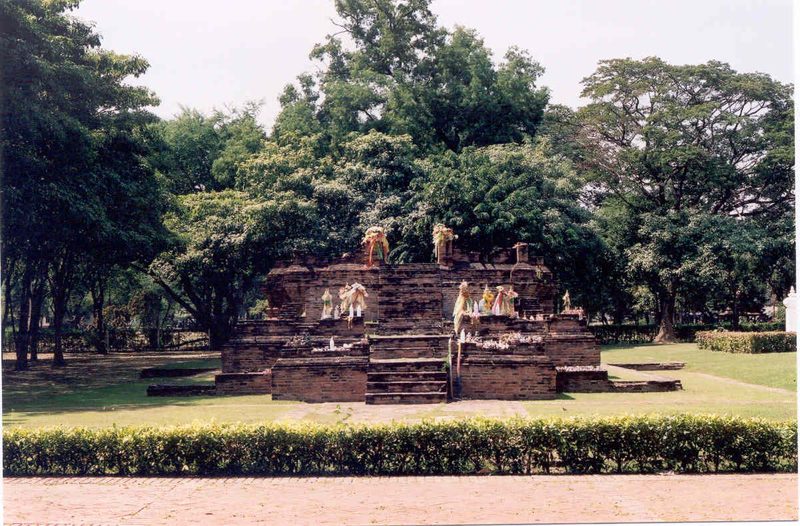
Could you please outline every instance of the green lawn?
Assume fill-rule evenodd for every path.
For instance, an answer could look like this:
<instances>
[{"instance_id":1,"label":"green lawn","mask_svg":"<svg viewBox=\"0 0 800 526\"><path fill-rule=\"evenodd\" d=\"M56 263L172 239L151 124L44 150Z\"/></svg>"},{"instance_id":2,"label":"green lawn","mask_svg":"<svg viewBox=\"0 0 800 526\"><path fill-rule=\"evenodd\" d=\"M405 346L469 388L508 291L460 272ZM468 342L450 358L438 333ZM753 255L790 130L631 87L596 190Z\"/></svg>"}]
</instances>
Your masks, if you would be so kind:
<instances>
[{"instance_id":1,"label":"green lawn","mask_svg":"<svg viewBox=\"0 0 800 526\"><path fill-rule=\"evenodd\" d=\"M704 373L738 380L744 382L796 391L797 387L796 361L797 353L742 354L724 353L698 349L697 344L683 343L684 344L660 345L618 346L604 349L601 360L605 363L621 363L679 361L687 363L684 371ZM671 372L665 372L666 376Z\"/></svg>"},{"instance_id":2,"label":"green lawn","mask_svg":"<svg viewBox=\"0 0 800 526\"><path fill-rule=\"evenodd\" d=\"M796 354L734 355L699 350L693 343L660 346L610 347L603 350L603 363L683 361L687 364L684 370L641 373L623 369L610 369L611 375L622 380L635 379L652 374L680 379L685 390L679 392L628 394L605 393L593 394L562 394L557 400L516 402L471 402L425 406L367 406L362 403L340 404L312 404L272 401L270 396L146 397L146 387L154 383L211 383L214 372L187 378L139 379L138 374L143 366L195 367L219 367L219 359L140 359L122 363L118 357L89 357L83 362L73 361L67 370L54 370L42 364L29 373L15 374L4 369L3 402L3 425L33 427L58 425L100 427L112 425L179 424L198 422L258 422L280 420L298 420L315 422L412 420L480 415L501 417L516 414L548 416L606 415L691 412L755 416L778 419L796 418Z\"/></svg>"}]
</instances>

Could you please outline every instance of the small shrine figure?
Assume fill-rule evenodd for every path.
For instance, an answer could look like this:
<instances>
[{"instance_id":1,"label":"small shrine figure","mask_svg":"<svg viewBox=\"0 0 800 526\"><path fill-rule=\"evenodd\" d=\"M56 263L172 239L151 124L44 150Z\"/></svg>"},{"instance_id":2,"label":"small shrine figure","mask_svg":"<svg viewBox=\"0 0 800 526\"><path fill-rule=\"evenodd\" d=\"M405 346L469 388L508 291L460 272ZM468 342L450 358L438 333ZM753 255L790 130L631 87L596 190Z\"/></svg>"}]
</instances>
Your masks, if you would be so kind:
<instances>
[{"instance_id":1,"label":"small shrine figure","mask_svg":"<svg viewBox=\"0 0 800 526\"><path fill-rule=\"evenodd\" d=\"M492 315L500 315L505 314L504 309L504 303L506 300L505 296L506 296L505 288L502 286L496 286L497 293L492 306Z\"/></svg>"},{"instance_id":2,"label":"small shrine figure","mask_svg":"<svg viewBox=\"0 0 800 526\"><path fill-rule=\"evenodd\" d=\"M453 311L454 331L458 334L465 316L472 318L474 310L474 301L470 296L468 284L465 280L459 287L459 294L455 302ZM472 323L474 324L474 319Z\"/></svg>"},{"instance_id":3,"label":"small shrine figure","mask_svg":"<svg viewBox=\"0 0 800 526\"><path fill-rule=\"evenodd\" d=\"M321 298L322 300L322 310L321 319L329 319L332 317L333 311L332 296L328 288L326 288Z\"/></svg>"},{"instance_id":4,"label":"small shrine figure","mask_svg":"<svg viewBox=\"0 0 800 526\"><path fill-rule=\"evenodd\" d=\"M563 307L562 312L565 311L570 311L571 309L571 303L570 296L568 290L567 290L563 296L562 299L563 303Z\"/></svg>"},{"instance_id":5,"label":"small shrine figure","mask_svg":"<svg viewBox=\"0 0 800 526\"><path fill-rule=\"evenodd\" d=\"M452 259L452 242L457 236L454 235L453 230L440 223L435 225L433 231L433 236L434 250L437 261L440 264L448 264L448 258Z\"/></svg>"},{"instance_id":6,"label":"small shrine figure","mask_svg":"<svg viewBox=\"0 0 800 526\"><path fill-rule=\"evenodd\" d=\"M341 314L348 312L349 302L349 296L350 286L347 282L344 286L339 289L338 294L340 301L339 310Z\"/></svg>"},{"instance_id":7,"label":"small shrine figure","mask_svg":"<svg viewBox=\"0 0 800 526\"><path fill-rule=\"evenodd\" d=\"M366 247L367 257L367 267L372 267L376 259L386 262L389 251L389 246L383 227L373 226L368 228L362 241Z\"/></svg>"},{"instance_id":8,"label":"small shrine figure","mask_svg":"<svg viewBox=\"0 0 800 526\"><path fill-rule=\"evenodd\" d=\"M479 303L479 312L483 315L492 315L491 311L494 300L494 295L486 283L482 296L482 298Z\"/></svg>"},{"instance_id":9,"label":"small shrine figure","mask_svg":"<svg viewBox=\"0 0 800 526\"><path fill-rule=\"evenodd\" d=\"M504 314L505 314L512 318L517 316L516 307L516 301L519 295L513 289L513 285L509 285L508 289L505 291Z\"/></svg>"},{"instance_id":10,"label":"small shrine figure","mask_svg":"<svg viewBox=\"0 0 800 526\"><path fill-rule=\"evenodd\" d=\"M364 310L366 310L366 299L368 295L364 286L358 283L354 283L349 288L347 295L348 328L352 326L352 321L354 317L361 317Z\"/></svg>"}]
</instances>

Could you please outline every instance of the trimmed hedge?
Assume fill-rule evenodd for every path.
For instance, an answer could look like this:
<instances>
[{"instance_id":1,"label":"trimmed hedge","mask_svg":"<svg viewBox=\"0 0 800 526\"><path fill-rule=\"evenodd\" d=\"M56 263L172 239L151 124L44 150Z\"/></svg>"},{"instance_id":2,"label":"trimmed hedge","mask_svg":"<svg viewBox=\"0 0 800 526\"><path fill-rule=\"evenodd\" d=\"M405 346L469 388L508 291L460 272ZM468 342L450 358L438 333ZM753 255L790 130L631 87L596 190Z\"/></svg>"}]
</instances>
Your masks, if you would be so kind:
<instances>
[{"instance_id":1,"label":"trimmed hedge","mask_svg":"<svg viewBox=\"0 0 800 526\"><path fill-rule=\"evenodd\" d=\"M797 352L796 333L778 332L762 332L758 333L742 332L708 331L697 333L696 340L699 348L708 350L735 353L754 353Z\"/></svg>"},{"instance_id":2,"label":"trimmed hedge","mask_svg":"<svg viewBox=\"0 0 800 526\"><path fill-rule=\"evenodd\" d=\"M625 324L623 325L590 325L587 329L594 334L600 344L639 344L652 342L657 334L659 327L655 325L641 325ZM683 342L695 342L697 332L721 329L730 329L730 323L726 324L683 324L675 325L675 334L678 341ZM782 330L783 322L769 322L767 323L745 323L740 325L739 332L755 332L778 331Z\"/></svg>"},{"instance_id":3,"label":"trimmed hedge","mask_svg":"<svg viewBox=\"0 0 800 526\"><path fill-rule=\"evenodd\" d=\"M381 475L591 473L614 473L764 471L795 471L797 467L797 423L714 416L647 416L592 419L492 420L480 419L414 424L303 426L237 424L163 428L49 429L12 429L4 431L3 458L4 475Z\"/></svg>"}]
</instances>

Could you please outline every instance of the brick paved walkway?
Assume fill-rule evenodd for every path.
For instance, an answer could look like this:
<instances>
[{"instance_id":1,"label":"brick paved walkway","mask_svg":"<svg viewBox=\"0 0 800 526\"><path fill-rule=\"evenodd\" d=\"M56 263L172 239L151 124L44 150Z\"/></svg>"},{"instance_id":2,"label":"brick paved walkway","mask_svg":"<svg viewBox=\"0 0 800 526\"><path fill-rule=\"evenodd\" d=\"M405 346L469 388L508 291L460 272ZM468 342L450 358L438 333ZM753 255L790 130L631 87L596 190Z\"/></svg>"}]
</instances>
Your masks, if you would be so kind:
<instances>
[{"instance_id":1,"label":"brick paved walkway","mask_svg":"<svg viewBox=\"0 0 800 526\"><path fill-rule=\"evenodd\" d=\"M34 523L152 525L165 524L418 524L566 522L606 522L798 520L797 475L793 474L760 475L638 475L493 477L318 478L7 478L3 481L5 524L29 524Z\"/></svg>"}]
</instances>

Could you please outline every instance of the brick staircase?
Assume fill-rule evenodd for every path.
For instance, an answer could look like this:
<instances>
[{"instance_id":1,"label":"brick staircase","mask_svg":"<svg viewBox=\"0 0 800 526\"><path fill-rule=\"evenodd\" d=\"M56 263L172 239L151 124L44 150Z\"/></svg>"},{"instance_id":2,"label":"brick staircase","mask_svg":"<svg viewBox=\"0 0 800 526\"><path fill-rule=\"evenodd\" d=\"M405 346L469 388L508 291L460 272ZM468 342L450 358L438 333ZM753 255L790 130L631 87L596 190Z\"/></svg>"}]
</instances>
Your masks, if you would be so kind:
<instances>
[{"instance_id":1,"label":"brick staircase","mask_svg":"<svg viewBox=\"0 0 800 526\"><path fill-rule=\"evenodd\" d=\"M435 335L384 335L369 337L369 363L367 375L366 404L392 404L443 403L447 401L447 391L448 373L444 366L447 358L447 336Z\"/></svg>"}]
</instances>

